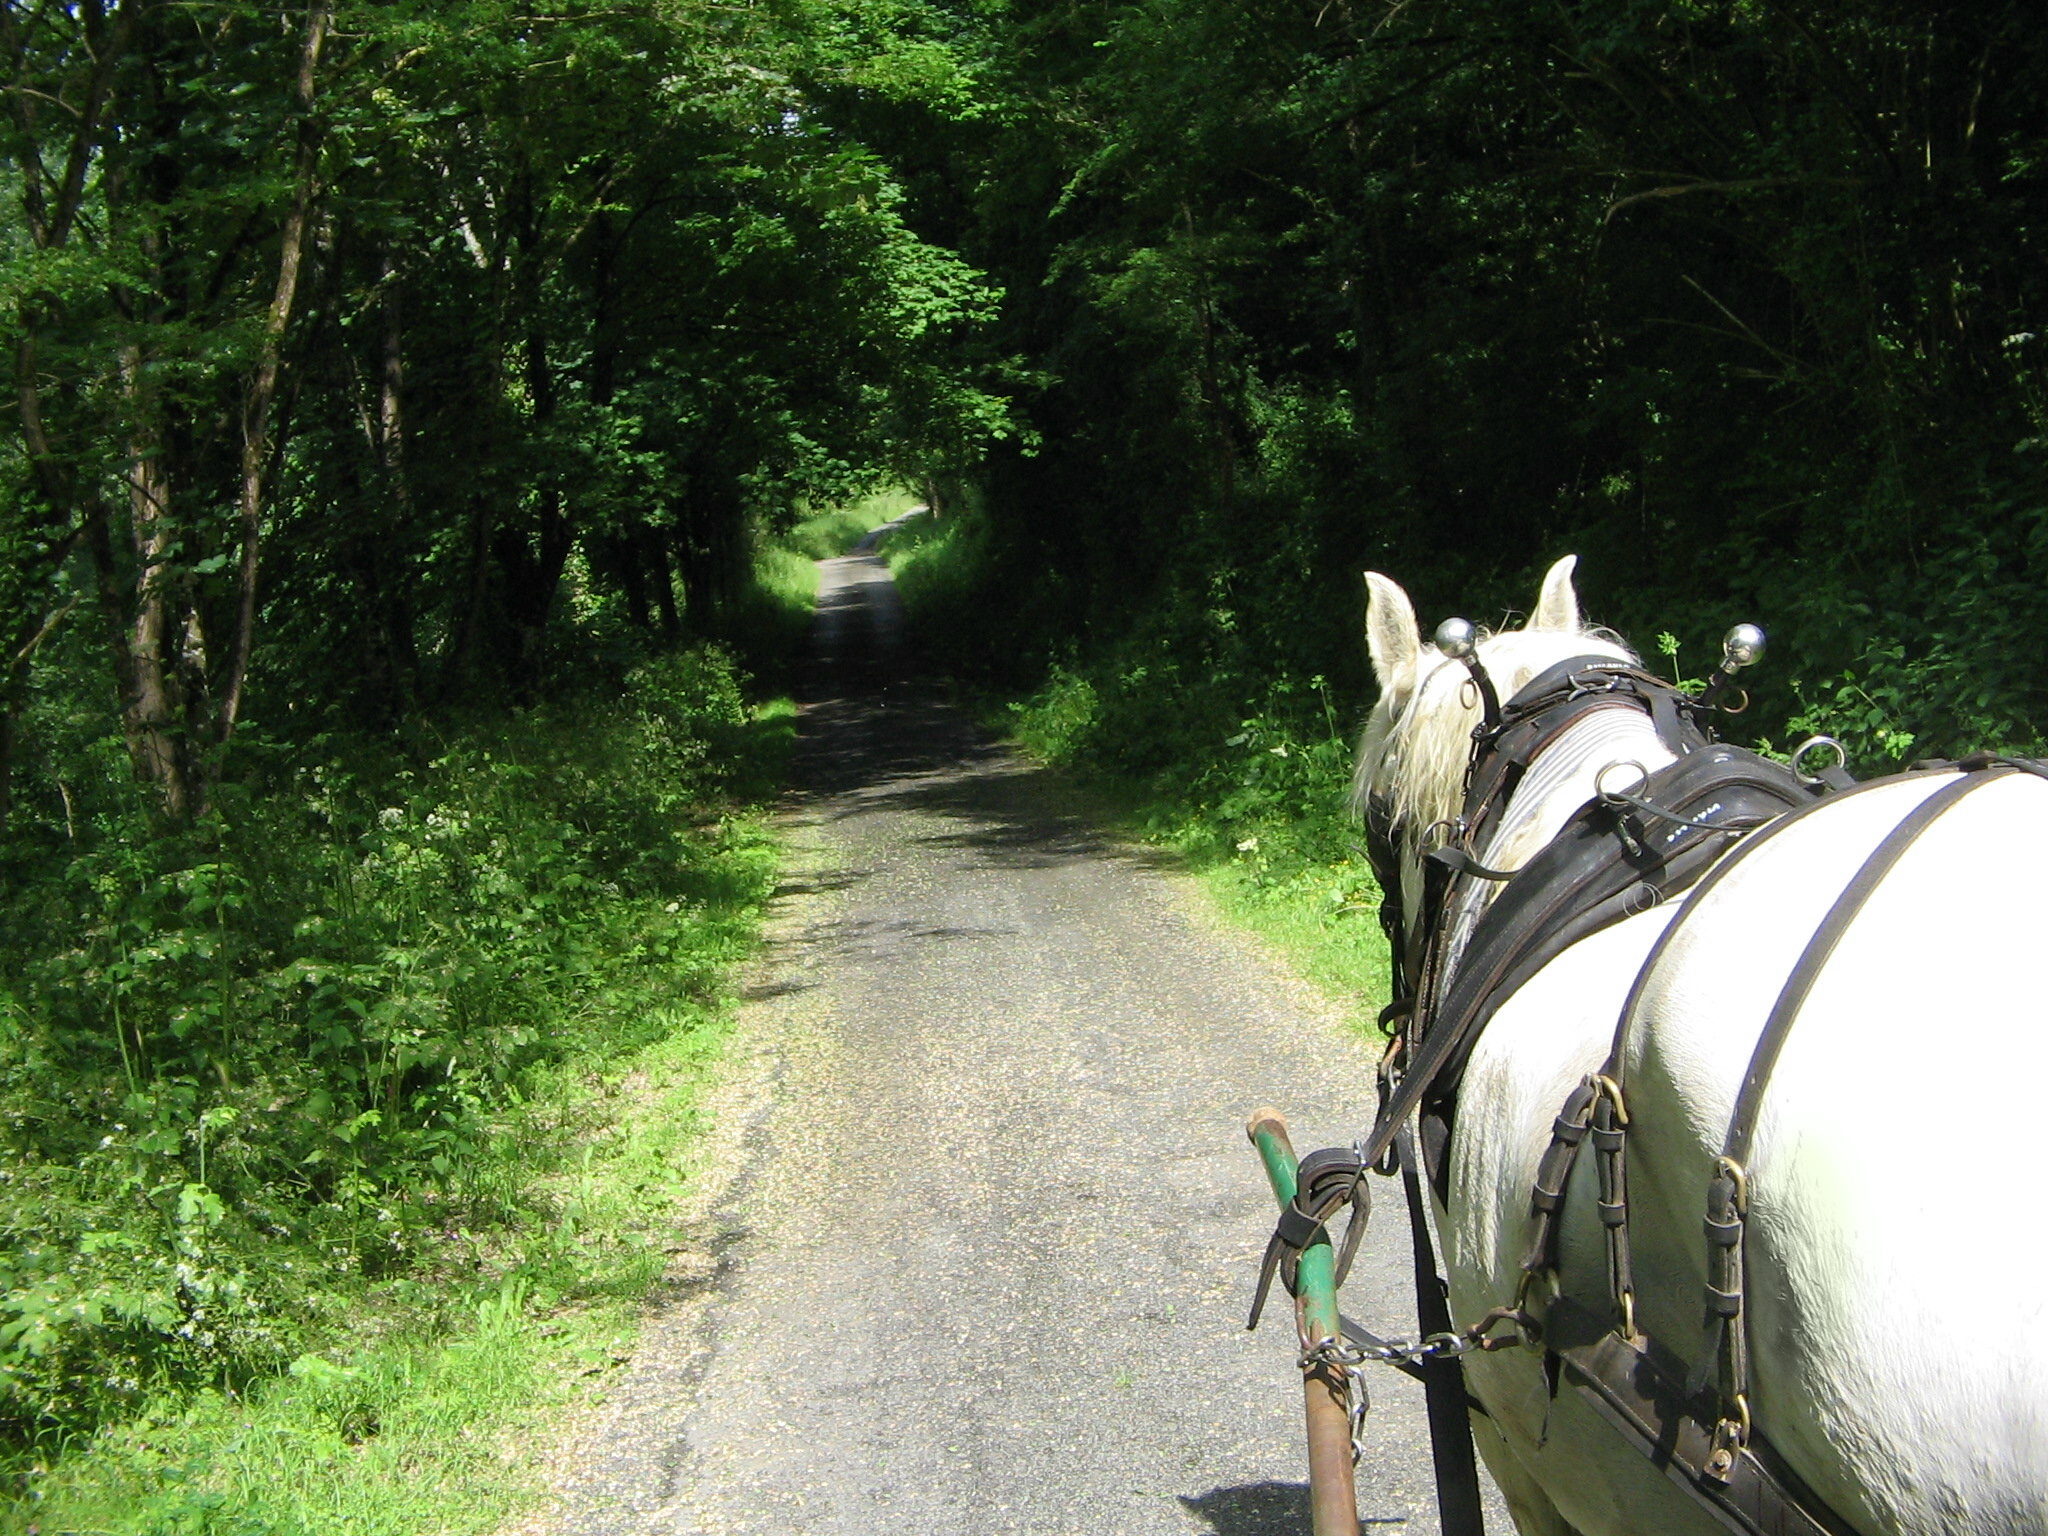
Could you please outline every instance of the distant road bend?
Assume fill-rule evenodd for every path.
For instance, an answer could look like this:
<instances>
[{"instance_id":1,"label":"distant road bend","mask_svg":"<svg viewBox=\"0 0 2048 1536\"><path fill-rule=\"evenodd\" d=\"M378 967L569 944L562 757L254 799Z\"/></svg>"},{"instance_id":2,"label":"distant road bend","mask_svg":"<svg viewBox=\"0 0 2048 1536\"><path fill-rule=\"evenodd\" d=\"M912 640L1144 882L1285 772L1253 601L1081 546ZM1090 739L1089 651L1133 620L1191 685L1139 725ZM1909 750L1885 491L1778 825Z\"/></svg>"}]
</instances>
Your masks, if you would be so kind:
<instances>
[{"instance_id":1,"label":"distant road bend","mask_svg":"<svg viewBox=\"0 0 2048 1536\"><path fill-rule=\"evenodd\" d=\"M1101 833L1053 777L979 734L908 661L887 566L863 553L822 563L814 663L805 682L798 783L784 815L791 853L763 956L754 967L675 1293L564 1471L547 1529L559 1536L995 1536L1281 1536L1307 1532L1299 1388L1285 1298L1256 1335L1243 1328L1254 1265L1273 1216L1243 1120L1262 1101L1286 1108L1302 1148L1350 1140L1370 1108L1371 1063L1324 1006L1247 940L1206 919L1199 894L1152 855ZM1435 1532L1419 1388L1391 1371L1375 1384L1371 1455L1359 1471L1367 1529ZM1403 1224L1379 1221L1345 1295L1347 1308L1396 1332L1413 1330Z\"/></svg>"}]
</instances>

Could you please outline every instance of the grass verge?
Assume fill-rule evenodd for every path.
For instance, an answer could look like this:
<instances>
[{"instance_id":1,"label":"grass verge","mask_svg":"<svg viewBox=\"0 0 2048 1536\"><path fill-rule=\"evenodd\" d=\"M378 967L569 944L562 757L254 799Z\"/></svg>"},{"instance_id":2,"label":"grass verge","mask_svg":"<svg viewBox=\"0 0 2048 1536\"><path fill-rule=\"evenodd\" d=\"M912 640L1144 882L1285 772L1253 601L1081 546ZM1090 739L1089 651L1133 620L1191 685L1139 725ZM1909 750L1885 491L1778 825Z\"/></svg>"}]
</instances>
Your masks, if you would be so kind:
<instances>
[{"instance_id":1,"label":"grass verge","mask_svg":"<svg viewBox=\"0 0 2048 1536\"><path fill-rule=\"evenodd\" d=\"M813 561L845 555L862 536L884 523L893 520L920 503L920 498L908 489L898 488L878 492L846 505L811 512L795 524L788 533L777 535L775 542Z\"/></svg>"},{"instance_id":2,"label":"grass verge","mask_svg":"<svg viewBox=\"0 0 2048 1536\"><path fill-rule=\"evenodd\" d=\"M540 1157L524 1196L553 1212L549 1224L484 1242L472 1275L446 1277L455 1294L429 1309L402 1295L368 1298L348 1341L338 1340L238 1394L210 1390L177 1407L111 1428L30 1470L27 1494L4 1515L8 1528L45 1535L109 1532L147 1536L274 1536L489 1531L545 1493L546 1447L566 1412L595 1397L631 1352L643 1303L670 1267L675 1213L691 1177L700 1098L729 1031L726 1005L618 997L663 1011L657 1041L612 1063L569 1063L539 1087L518 1142ZM752 856L766 862L769 847L756 832Z\"/></svg>"}]
</instances>

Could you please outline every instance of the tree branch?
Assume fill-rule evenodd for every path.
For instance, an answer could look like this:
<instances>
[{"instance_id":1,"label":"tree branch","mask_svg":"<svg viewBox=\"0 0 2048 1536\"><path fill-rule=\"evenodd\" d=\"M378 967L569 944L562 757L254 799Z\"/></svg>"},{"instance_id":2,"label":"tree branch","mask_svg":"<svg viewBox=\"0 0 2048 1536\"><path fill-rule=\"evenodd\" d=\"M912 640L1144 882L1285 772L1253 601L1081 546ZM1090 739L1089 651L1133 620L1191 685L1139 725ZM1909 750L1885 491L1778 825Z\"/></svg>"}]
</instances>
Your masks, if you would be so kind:
<instances>
[{"instance_id":1,"label":"tree branch","mask_svg":"<svg viewBox=\"0 0 2048 1536\"><path fill-rule=\"evenodd\" d=\"M11 663L11 670L18 673L30 660L36 651L80 602L83 594L74 594L69 601L49 615L32 637L18 649Z\"/></svg>"},{"instance_id":2,"label":"tree branch","mask_svg":"<svg viewBox=\"0 0 2048 1536\"><path fill-rule=\"evenodd\" d=\"M1697 181L1657 187L1619 199L1608 206L1602 217L1602 225L1608 223L1620 210L1645 202L1704 192L1727 193L1802 185L1863 185L1865 177L1762 177L1735 181Z\"/></svg>"}]
</instances>

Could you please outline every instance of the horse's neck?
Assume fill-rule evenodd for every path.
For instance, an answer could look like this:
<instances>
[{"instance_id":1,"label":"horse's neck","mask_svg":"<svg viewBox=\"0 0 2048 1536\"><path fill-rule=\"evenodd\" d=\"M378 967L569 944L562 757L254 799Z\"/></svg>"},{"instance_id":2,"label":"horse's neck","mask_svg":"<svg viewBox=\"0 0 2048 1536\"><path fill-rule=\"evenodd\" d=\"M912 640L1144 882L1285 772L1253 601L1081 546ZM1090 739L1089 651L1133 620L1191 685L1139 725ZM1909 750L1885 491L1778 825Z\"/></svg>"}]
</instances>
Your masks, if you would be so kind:
<instances>
[{"instance_id":1,"label":"horse's neck","mask_svg":"<svg viewBox=\"0 0 2048 1536\"><path fill-rule=\"evenodd\" d=\"M1621 704L1587 710L1541 752L1523 775L1485 847L1472 850L1479 862L1494 870L1517 871L1563 829L1566 822L1597 794L1604 780L1606 788L1634 790L1639 779L1674 761L1676 756L1662 743L1651 720L1636 707ZM1500 884L1470 877L1457 898L1448 948L1449 965L1454 968L1478 919L1501 889ZM1630 766L1610 774L1606 771L1624 764Z\"/></svg>"}]
</instances>

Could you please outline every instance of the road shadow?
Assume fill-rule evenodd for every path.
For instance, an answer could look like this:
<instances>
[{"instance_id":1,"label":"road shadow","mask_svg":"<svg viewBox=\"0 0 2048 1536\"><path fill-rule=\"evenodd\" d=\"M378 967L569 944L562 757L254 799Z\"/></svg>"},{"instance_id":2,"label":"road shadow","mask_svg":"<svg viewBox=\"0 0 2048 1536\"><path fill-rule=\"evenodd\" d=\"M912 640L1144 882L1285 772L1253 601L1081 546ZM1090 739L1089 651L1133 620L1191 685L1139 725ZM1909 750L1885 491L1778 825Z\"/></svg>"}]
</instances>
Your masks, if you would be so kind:
<instances>
[{"instance_id":1,"label":"road shadow","mask_svg":"<svg viewBox=\"0 0 2048 1536\"><path fill-rule=\"evenodd\" d=\"M809 656L799 674L800 715L791 775L797 797L813 815L837 821L893 809L926 813L951 825L921 840L929 846L963 849L1000 866L1040 868L1084 860L1117 860L1163 869L1179 862L1164 850L1139 847L1101 833L1105 809L1054 773L1021 758L950 701L945 685L930 675L914 645L901 636L899 607L881 562L848 562L820 603Z\"/></svg>"},{"instance_id":2,"label":"road shadow","mask_svg":"<svg viewBox=\"0 0 2048 1536\"><path fill-rule=\"evenodd\" d=\"M1306 1484L1265 1481L1257 1483L1215 1488L1197 1496L1179 1496L1178 1503L1193 1516L1207 1522L1206 1529L1215 1536L1300 1536L1311 1527L1310 1494ZM1359 1518L1362 1529L1400 1527L1408 1523L1406 1515Z\"/></svg>"}]
</instances>

